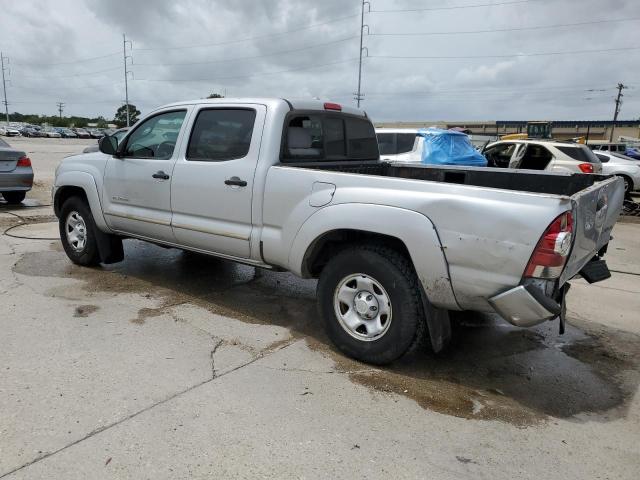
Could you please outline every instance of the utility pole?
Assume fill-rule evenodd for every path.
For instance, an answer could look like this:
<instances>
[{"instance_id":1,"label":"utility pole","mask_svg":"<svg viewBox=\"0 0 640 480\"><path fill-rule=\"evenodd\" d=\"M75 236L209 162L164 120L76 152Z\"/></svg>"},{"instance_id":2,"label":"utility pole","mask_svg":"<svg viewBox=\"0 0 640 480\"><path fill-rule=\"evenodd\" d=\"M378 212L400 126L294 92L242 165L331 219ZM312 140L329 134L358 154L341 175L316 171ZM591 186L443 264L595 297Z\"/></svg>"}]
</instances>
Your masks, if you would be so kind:
<instances>
[{"instance_id":1,"label":"utility pole","mask_svg":"<svg viewBox=\"0 0 640 480\"><path fill-rule=\"evenodd\" d=\"M629 88L622 83L618 83L617 87L618 91L617 96L615 100L615 108L613 122L611 130L610 135L609 141L612 142L614 133L615 125L619 114L622 101L623 93L622 95L622 90L627 88Z\"/></svg>"},{"instance_id":2,"label":"utility pole","mask_svg":"<svg viewBox=\"0 0 640 480\"><path fill-rule=\"evenodd\" d=\"M125 89L125 95L126 113L127 127L130 127L129 97L128 96L128 76L129 72L127 66L127 59L132 59L132 56L127 55L126 46L128 42L132 49L132 45L131 41L126 40L126 36L127 35L123 34L123 53L124 67Z\"/></svg>"},{"instance_id":3,"label":"utility pole","mask_svg":"<svg viewBox=\"0 0 640 480\"><path fill-rule=\"evenodd\" d=\"M62 121L62 114L65 104L62 102L57 102L57 105L59 113L59 117Z\"/></svg>"},{"instance_id":4,"label":"utility pole","mask_svg":"<svg viewBox=\"0 0 640 480\"><path fill-rule=\"evenodd\" d=\"M370 1L362 0L361 9L361 16L360 39L359 61L358 78L358 86L357 91L354 95L357 102L357 107L359 108L364 96L361 92L362 74L362 66L363 52L366 50L368 57L368 51L367 47L363 47L364 28L367 27L367 34L369 31L369 27L364 23L365 5L367 6L369 13L371 8Z\"/></svg>"},{"instance_id":5,"label":"utility pole","mask_svg":"<svg viewBox=\"0 0 640 480\"><path fill-rule=\"evenodd\" d=\"M9 60L2 54L4 53L0 52L0 62L2 73L3 90L4 96L4 104L5 108L6 120L7 124L9 124L9 115L8 108L7 93L5 75L5 70L7 69L5 66L5 60Z\"/></svg>"}]
</instances>

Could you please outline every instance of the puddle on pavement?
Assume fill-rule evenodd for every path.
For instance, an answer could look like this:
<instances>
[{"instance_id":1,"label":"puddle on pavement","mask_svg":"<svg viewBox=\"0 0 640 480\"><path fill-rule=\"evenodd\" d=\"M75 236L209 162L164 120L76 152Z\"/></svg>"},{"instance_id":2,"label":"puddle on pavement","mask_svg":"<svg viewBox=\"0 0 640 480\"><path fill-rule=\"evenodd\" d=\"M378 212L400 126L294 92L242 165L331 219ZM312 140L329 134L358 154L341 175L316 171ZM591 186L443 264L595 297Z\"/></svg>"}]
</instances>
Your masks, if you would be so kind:
<instances>
[{"instance_id":1,"label":"puddle on pavement","mask_svg":"<svg viewBox=\"0 0 640 480\"><path fill-rule=\"evenodd\" d=\"M142 325L172 306L187 302L216 313L247 322L279 325L291 329L293 336L305 336L312 348L329 355L335 360L337 370L348 374L351 380L381 394L392 393L411 398L424 408L463 418L505 421L521 427L554 418L568 418L578 420L606 421L625 415L627 402L636 390L640 381L640 335L570 319L566 335L558 336L556 323L544 324L532 329L517 329L492 316L459 314L454 323L454 339L450 348L440 356L421 350L389 367L375 369L344 357L334 349L321 330L315 303L315 281L299 279L291 274L265 271L223 260L156 246L136 241L126 241L126 260L119 264L93 269L78 267L70 263L57 244L52 250L26 254L14 266L14 272L32 276L65 277L83 280L78 286L53 288L48 294L76 300L89 293L138 293L160 301L159 307L142 309L132 322Z\"/></svg>"}]
</instances>

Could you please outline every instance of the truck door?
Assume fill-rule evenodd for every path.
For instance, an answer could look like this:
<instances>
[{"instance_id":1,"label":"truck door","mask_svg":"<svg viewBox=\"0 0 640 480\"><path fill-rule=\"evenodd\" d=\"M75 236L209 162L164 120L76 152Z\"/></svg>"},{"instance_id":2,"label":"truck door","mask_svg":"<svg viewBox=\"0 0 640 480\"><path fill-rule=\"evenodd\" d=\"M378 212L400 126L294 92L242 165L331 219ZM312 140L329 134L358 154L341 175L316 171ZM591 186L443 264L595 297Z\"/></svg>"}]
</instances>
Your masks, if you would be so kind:
<instances>
[{"instance_id":1,"label":"truck door","mask_svg":"<svg viewBox=\"0 0 640 480\"><path fill-rule=\"evenodd\" d=\"M173 174L171 204L173 215L172 221L175 238L179 244L214 253L243 258L250 258L250 240L252 228L252 202L255 174L259 156L262 133L266 112L265 105L251 105L218 104L214 106L202 105L192 115L189 138L178 157Z\"/></svg>"},{"instance_id":2,"label":"truck door","mask_svg":"<svg viewBox=\"0 0 640 480\"><path fill-rule=\"evenodd\" d=\"M171 227L170 189L172 176L183 125L188 109L173 109L169 111L163 111L144 120L123 139L123 145L118 148L120 156L109 159L105 170L103 188L103 207L107 223L114 230L156 240L171 242L175 241Z\"/></svg>"}]
</instances>

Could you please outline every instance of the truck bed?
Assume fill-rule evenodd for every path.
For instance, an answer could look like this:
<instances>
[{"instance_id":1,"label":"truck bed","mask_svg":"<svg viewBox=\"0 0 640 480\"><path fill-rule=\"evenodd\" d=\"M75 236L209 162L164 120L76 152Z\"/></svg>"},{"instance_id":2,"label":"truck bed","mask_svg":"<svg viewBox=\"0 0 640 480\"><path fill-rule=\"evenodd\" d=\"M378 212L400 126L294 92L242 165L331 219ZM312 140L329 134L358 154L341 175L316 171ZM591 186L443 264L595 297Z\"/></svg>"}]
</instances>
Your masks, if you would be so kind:
<instances>
[{"instance_id":1,"label":"truck bed","mask_svg":"<svg viewBox=\"0 0 640 480\"><path fill-rule=\"evenodd\" d=\"M608 176L588 174L550 173L533 170L514 170L495 168L479 168L446 166L442 167L418 164L403 164L374 161L360 162L356 163L352 162L318 162L288 163L283 165L290 167L325 170L329 171L421 180L529 192L546 194L571 196L607 178Z\"/></svg>"}]
</instances>

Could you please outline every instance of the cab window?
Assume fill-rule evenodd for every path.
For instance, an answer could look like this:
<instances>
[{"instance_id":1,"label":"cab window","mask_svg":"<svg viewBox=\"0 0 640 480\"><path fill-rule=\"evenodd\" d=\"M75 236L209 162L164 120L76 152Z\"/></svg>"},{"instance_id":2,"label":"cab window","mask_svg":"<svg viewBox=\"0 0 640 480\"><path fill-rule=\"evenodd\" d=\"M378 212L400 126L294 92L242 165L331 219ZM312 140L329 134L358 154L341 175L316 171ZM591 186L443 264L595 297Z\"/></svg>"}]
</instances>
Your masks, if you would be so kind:
<instances>
[{"instance_id":1,"label":"cab window","mask_svg":"<svg viewBox=\"0 0 640 480\"><path fill-rule=\"evenodd\" d=\"M236 159L244 157L249 153L256 115L255 109L242 109L220 108L218 109L208 109L200 111L195 121L187 150L186 159L190 161L208 161L212 162Z\"/></svg>"},{"instance_id":2,"label":"cab window","mask_svg":"<svg viewBox=\"0 0 640 480\"><path fill-rule=\"evenodd\" d=\"M160 159L165 160L170 158L173 154L178 136L186 114L186 110L180 110L158 114L146 120L137 127L129 136L124 151L124 156L127 157L151 159Z\"/></svg>"}]
</instances>

